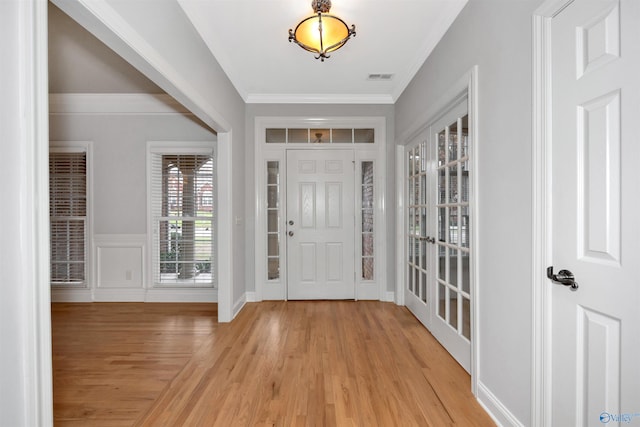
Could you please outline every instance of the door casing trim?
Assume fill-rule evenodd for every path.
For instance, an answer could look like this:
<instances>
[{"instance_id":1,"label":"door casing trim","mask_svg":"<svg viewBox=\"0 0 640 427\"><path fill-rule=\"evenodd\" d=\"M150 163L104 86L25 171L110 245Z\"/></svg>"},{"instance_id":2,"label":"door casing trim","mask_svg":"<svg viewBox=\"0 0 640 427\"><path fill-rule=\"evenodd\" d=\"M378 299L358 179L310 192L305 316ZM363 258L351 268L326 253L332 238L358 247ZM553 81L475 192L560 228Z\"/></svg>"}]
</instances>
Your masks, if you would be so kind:
<instances>
[{"instance_id":1,"label":"door casing trim","mask_svg":"<svg viewBox=\"0 0 640 427\"><path fill-rule=\"evenodd\" d=\"M551 260L551 148L552 144L551 137L551 23L554 17L574 1L572 0L547 0L533 13L532 22L532 152L532 276L531 280L532 298L532 321L531 410L531 425L551 426L551 375L551 330L552 326L551 311L552 298L548 281L544 273Z\"/></svg>"},{"instance_id":2,"label":"door casing trim","mask_svg":"<svg viewBox=\"0 0 640 427\"><path fill-rule=\"evenodd\" d=\"M280 175L286 177L286 149L331 150L340 149L353 150L356 164L370 160L375 162L375 208L374 215L375 245L374 250L375 280L371 282L360 281L356 278L356 299L371 299L383 301L390 301L386 286L387 270L386 263L387 255L386 234L387 210L386 195L386 171L387 165L385 160L386 134L386 118L382 116L326 117L275 117L261 116L255 118L254 126L255 134L255 156L254 160L255 174L254 234L255 244L254 269L255 275L255 301L270 300L286 300L286 269L281 268L279 281L266 281L266 246L266 175L262 173L266 161L279 161L281 166ZM265 144L265 129L272 128L330 128L345 127L349 128L370 127L375 129L375 143L368 144ZM286 252L281 252L281 265L286 265ZM281 194L286 194L286 179L285 185L281 190ZM286 200L280 199L281 206L286 206ZM358 240L358 227L356 227L355 240Z\"/></svg>"}]
</instances>

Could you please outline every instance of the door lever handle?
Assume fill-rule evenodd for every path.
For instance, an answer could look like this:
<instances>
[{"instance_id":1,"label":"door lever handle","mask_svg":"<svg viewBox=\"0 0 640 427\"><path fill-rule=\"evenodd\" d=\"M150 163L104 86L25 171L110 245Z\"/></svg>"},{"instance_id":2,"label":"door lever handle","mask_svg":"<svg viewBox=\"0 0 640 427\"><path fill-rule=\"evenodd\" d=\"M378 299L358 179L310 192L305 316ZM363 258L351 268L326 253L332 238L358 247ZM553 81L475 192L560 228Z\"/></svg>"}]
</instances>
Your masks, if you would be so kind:
<instances>
[{"instance_id":1,"label":"door lever handle","mask_svg":"<svg viewBox=\"0 0 640 427\"><path fill-rule=\"evenodd\" d=\"M569 286L573 291L577 290L579 286L577 282L575 282L575 278L572 272L568 270L560 270L557 274L553 274L553 266L547 267L547 277L554 282L565 286Z\"/></svg>"}]
</instances>

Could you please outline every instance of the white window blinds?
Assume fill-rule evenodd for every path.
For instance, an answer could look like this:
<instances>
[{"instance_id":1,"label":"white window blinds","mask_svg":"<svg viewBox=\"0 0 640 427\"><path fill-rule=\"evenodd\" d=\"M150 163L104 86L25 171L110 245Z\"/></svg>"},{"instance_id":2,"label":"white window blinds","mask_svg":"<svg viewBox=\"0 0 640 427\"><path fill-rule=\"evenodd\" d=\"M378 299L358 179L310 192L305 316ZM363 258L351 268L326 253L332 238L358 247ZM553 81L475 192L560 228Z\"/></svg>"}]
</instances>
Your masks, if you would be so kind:
<instances>
[{"instance_id":1,"label":"white window blinds","mask_svg":"<svg viewBox=\"0 0 640 427\"><path fill-rule=\"evenodd\" d=\"M51 152L49 158L50 208L50 229L51 281L52 285L86 285L86 254L87 194L87 159L86 152Z\"/></svg>"},{"instance_id":2,"label":"white window blinds","mask_svg":"<svg viewBox=\"0 0 640 427\"><path fill-rule=\"evenodd\" d=\"M214 198L214 163L212 154L168 154L152 153L151 201L154 244L154 283L160 285L214 286L215 270L215 263L213 247L215 210Z\"/></svg>"}]
</instances>

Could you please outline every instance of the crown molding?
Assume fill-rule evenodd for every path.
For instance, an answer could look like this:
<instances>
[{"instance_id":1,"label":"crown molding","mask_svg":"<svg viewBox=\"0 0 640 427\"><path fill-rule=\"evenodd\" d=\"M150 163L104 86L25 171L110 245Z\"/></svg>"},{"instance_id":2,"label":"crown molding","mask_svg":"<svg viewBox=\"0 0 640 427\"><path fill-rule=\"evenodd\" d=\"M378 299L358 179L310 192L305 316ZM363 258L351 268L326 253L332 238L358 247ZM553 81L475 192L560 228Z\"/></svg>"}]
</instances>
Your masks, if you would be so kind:
<instances>
[{"instance_id":1,"label":"crown molding","mask_svg":"<svg viewBox=\"0 0 640 427\"><path fill-rule=\"evenodd\" d=\"M126 93L115 94L97 93L89 94L51 93L49 97L49 114L174 114L190 114L192 113L168 94L148 94Z\"/></svg>"},{"instance_id":2,"label":"crown molding","mask_svg":"<svg viewBox=\"0 0 640 427\"><path fill-rule=\"evenodd\" d=\"M246 104L393 104L394 100L391 95L385 94L249 94L246 99Z\"/></svg>"}]
</instances>

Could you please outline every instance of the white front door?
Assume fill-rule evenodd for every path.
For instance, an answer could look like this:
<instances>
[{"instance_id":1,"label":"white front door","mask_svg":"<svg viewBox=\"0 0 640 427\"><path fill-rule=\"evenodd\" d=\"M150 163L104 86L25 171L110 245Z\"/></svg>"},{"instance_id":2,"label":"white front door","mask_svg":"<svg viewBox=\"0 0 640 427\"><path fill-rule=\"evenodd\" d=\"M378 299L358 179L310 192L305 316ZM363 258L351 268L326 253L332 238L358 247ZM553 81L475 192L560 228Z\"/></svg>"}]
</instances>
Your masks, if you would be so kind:
<instances>
[{"instance_id":1,"label":"white front door","mask_svg":"<svg viewBox=\"0 0 640 427\"><path fill-rule=\"evenodd\" d=\"M574 0L551 20L552 99L551 254L553 272L549 271L552 303L551 354L552 392L551 403L551 424L555 426L588 426L640 424L640 215L640 179L638 175L640 148L637 127L640 120L640 3L636 0ZM573 274L578 289L572 289L569 271Z\"/></svg>"},{"instance_id":2,"label":"white front door","mask_svg":"<svg viewBox=\"0 0 640 427\"><path fill-rule=\"evenodd\" d=\"M354 155L352 150L288 150L287 155L287 210L286 217L287 249L288 299L355 299L354 249L355 217L354 176Z\"/></svg>"}]
</instances>

